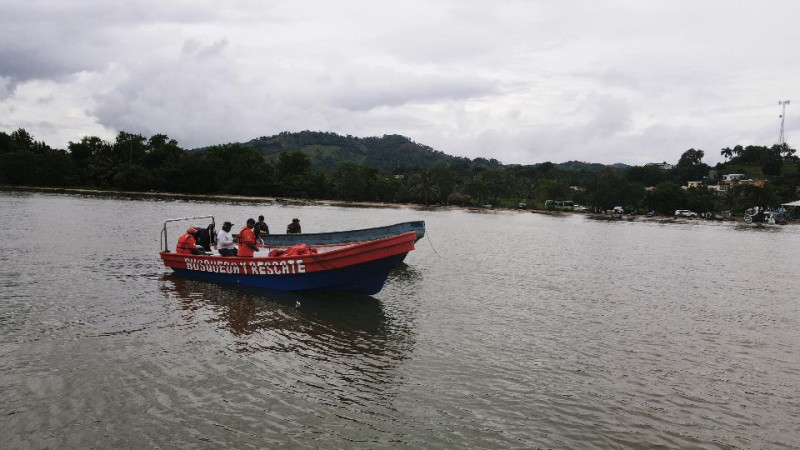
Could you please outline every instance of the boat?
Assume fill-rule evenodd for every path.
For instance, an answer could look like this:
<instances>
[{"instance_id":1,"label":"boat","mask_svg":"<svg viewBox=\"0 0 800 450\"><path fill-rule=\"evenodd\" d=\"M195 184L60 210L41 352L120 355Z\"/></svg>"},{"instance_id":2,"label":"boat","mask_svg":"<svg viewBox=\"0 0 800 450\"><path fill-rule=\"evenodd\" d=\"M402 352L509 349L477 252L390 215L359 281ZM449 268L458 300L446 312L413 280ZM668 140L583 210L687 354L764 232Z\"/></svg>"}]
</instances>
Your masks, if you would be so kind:
<instances>
[{"instance_id":1,"label":"boat","mask_svg":"<svg viewBox=\"0 0 800 450\"><path fill-rule=\"evenodd\" d=\"M425 221L411 221L385 226L343 231L314 233L292 234L277 234L261 235L260 238L264 245L273 246L289 246L304 243L308 245L319 245L370 241L414 231L416 234L415 242L425 236Z\"/></svg>"},{"instance_id":2,"label":"boat","mask_svg":"<svg viewBox=\"0 0 800 450\"><path fill-rule=\"evenodd\" d=\"M201 255L181 254L168 250L166 230L167 223L184 219L171 219L166 222L162 231L162 249L159 253L164 265L180 275L208 281L234 284L242 286L284 291L340 291L371 295L378 293L383 287L391 269L405 258L408 252L414 249L417 233L413 231L363 242L341 243L334 245L307 245L299 244L286 248L306 250L292 256L270 256L263 250L250 257L225 257L209 252ZM264 256L258 255L263 251Z\"/></svg>"},{"instance_id":3,"label":"boat","mask_svg":"<svg viewBox=\"0 0 800 450\"><path fill-rule=\"evenodd\" d=\"M781 225L785 225L787 222L785 211L785 209L781 209L774 211L758 207L750 208L745 211L743 219L745 223L763 223L772 225L776 224Z\"/></svg>"}]
</instances>

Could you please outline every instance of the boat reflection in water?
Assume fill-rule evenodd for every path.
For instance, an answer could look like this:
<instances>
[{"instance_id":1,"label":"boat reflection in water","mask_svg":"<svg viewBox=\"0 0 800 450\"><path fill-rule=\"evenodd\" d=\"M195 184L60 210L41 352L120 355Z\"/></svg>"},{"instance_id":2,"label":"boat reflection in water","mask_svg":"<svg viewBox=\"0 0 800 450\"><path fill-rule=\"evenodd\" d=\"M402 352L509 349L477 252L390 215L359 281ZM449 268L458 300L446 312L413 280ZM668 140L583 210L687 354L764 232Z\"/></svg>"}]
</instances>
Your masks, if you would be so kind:
<instances>
[{"instance_id":1,"label":"boat reflection in water","mask_svg":"<svg viewBox=\"0 0 800 450\"><path fill-rule=\"evenodd\" d=\"M419 269L404 262L401 262L394 267L387 280L394 287L398 289L405 289L412 288L420 283L423 275Z\"/></svg>"},{"instance_id":2,"label":"boat reflection in water","mask_svg":"<svg viewBox=\"0 0 800 450\"><path fill-rule=\"evenodd\" d=\"M355 294L323 292L286 292L234 287L189 279L173 274L165 274L162 278L162 290L167 298L180 300L180 314L186 322L194 324L206 323L216 325L217 332L224 331L223 337L230 339L229 350L239 353L264 353L275 352L294 353L320 361L337 358L341 361L344 356L355 359L370 358L370 363L383 362L375 367L387 369L395 367L413 349L415 337L413 311L393 305L391 317L386 314L380 301L373 297ZM393 271L392 277L404 283L415 276L404 263Z\"/></svg>"}]
</instances>

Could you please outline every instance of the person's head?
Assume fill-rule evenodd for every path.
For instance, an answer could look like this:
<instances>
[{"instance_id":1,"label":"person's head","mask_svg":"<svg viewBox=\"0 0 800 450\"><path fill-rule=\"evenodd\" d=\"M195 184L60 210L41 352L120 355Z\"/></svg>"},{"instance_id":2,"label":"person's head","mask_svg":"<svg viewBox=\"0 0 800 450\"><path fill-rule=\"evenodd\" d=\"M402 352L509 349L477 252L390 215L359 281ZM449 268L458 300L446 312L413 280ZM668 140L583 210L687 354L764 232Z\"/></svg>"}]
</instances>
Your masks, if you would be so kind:
<instances>
[{"instance_id":1,"label":"person's head","mask_svg":"<svg viewBox=\"0 0 800 450\"><path fill-rule=\"evenodd\" d=\"M247 223L247 227L251 229L255 226L255 220L252 218L248 218Z\"/></svg>"},{"instance_id":2,"label":"person's head","mask_svg":"<svg viewBox=\"0 0 800 450\"><path fill-rule=\"evenodd\" d=\"M186 231L187 234L193 235L198 231L195 228L191 227L189 227Z\"/></svg>"},{"instance_id":3,"label":"person's head","mask_svg":"<svg viewBox=\"0 0 800 450\"><path fill-rule=\"evenodd\" d=\"M263 222L264 220L264 216L262 215L260 215L258 216L259 222Z\"/></svg>"},{"instance_id":4,"label":"person's head","mask_svg":"<svg viewBox=\"0 0 800 450\"><path fill-rule=\"evenodd\" d=\"M222 228L223 230L227 232L231 230L231 228L233 225L231 222L227 221L223 223Z\"/></svg>"},{"instance_id":5,"label":"person's head","mask_svg":"<svg viewBox=\"0 0 800 450\"><path fill-rule=\"evenodd\" d=\"M299 219L297 218L293 218L292 221L294 223L299 223Z\"/></svg>"}]
</instances>

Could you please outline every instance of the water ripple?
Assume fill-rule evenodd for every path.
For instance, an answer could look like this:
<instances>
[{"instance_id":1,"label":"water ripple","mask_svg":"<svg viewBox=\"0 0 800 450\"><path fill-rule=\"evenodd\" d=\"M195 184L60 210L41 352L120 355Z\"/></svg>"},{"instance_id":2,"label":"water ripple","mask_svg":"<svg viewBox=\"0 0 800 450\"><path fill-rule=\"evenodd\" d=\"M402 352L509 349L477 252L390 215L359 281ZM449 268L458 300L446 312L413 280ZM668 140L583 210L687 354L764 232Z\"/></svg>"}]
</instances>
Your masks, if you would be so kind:
<instances>
[{"instance_id":1,"label":"water ripple","mask_svg":"<svg viewBox=\"0 0 800 450\"><path fill-rule=\"evenodd\" d=\"M0 395L4 408L0 430L9 447L263 447L584 448L797 448L800 413L800 310L790 272L800 248L800 229L793 226L763 229L724 224L595 223L574 215L556 218L525 213L426 212L407 209L369 210L271 204L194 202L15 193L0 193L0 224L9 240L0 260ZM299 215L309 227L354 228L423 218L430 234L391 275L384 290L374 297L322 294L264 293L180 278L163 269L156 255L159 229L165 218L211 213L234 221L260 213L279 224ZM66 238L87 233L94 232L90 242ZM53 217L58 217L61 234L51 232Z\"/></svg>"}]
</instances>

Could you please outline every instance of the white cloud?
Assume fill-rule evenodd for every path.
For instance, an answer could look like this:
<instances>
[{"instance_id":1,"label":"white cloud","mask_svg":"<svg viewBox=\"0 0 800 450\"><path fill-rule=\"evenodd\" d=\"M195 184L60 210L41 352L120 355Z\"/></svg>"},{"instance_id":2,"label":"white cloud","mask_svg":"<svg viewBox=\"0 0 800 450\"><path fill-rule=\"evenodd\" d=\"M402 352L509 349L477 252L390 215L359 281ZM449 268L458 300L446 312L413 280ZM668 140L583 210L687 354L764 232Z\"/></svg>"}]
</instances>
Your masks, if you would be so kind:
<instances>
[{"instance_id":1,"label":"white cloud","mask_svg":"<svg viewBox=\"0 0 800 450\"><path fill-rule=\"evenodd\" d=\"M775 143L779 127L777 100L797 97L796 77L800 64L796 46L800 33L792 22L800 5L790 1L699 2L573 1L430 2L411 0L395 6L366 1L329 2L305 0L288 3L137 0L120 4L89 0L55 3L38 0L2 5L0 21L0 128L7 132L23 126L37 138L60 148L84 135L113 136L116 130L169 134L187 148L248 139L289 130L315 129L362 136L398 133L453 155L493 157L507 163L578 160L609 163L622 162L675 161L688 148L703 148L709 162L720 160L719 149L726 146ZM787 110L787 140L800 138L800 114Z\"/></svg>"},{"instance_id":2,"label":"white cloud","mask_svg":"<svg viewBox=\"0 0 800 450\"><path fill-rule=\"evenodd\" d=\"M115 131L98 124L96 118L88 111L93 107L92 93L100 84L99 76L83 72L57 81L43 80L32 80L18 84L12 93L0 98L0 130L10 132L19 128L24 128L33 134L36 140L43 141L55 147L66 148L68 141L76 142L88 134L98 136L104 139L114 139Z\"/></svg>"}]
</instances>

